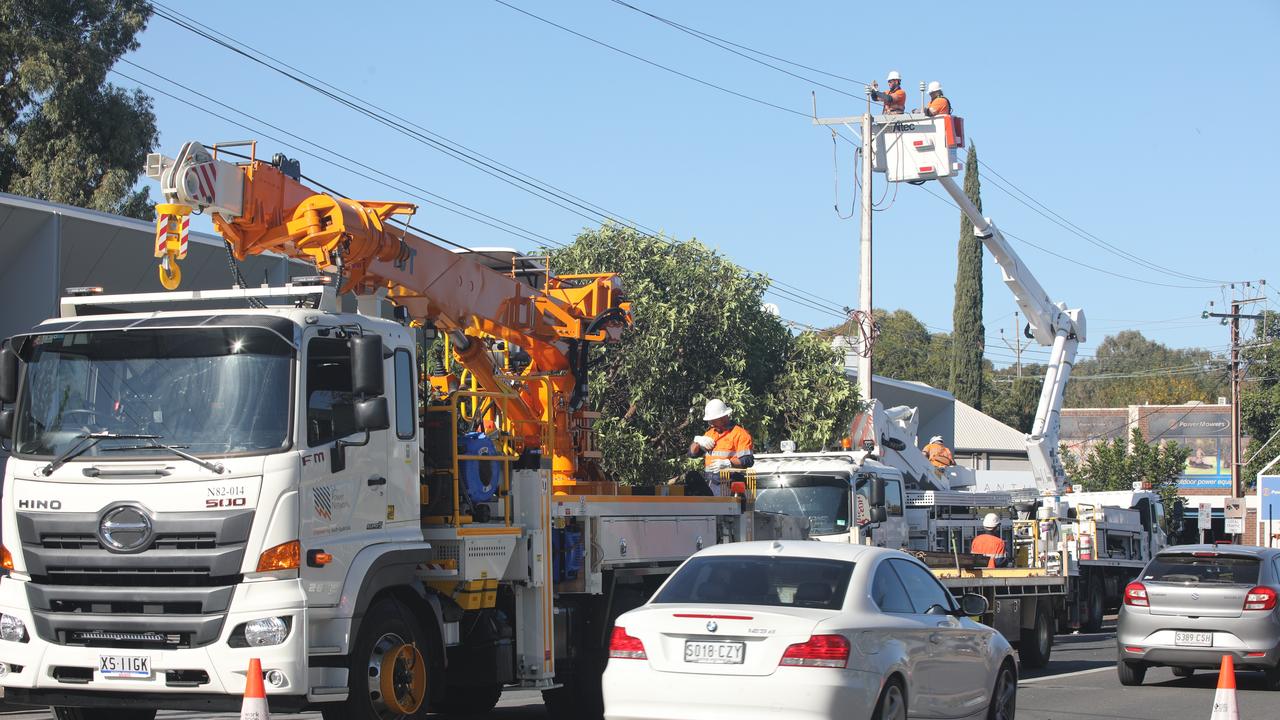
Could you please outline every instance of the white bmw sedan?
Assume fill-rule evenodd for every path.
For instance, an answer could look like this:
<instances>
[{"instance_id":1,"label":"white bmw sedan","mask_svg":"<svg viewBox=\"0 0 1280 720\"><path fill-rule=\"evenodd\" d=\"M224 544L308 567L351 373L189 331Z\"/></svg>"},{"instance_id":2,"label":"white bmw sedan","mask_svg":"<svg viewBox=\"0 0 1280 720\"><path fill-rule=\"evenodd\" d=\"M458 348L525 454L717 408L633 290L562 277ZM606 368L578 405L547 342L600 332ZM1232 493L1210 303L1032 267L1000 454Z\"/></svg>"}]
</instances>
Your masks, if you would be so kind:
<instances>
[{"instance_id":1,"label":"white bmw sedan","mask_svg":"<svg viewBox=\"0 0 1280 720\"><path fill-rule=\"evenodd\" d=\"M720 544L693 555L667 580L648 603L617 618L612 634L603 686L606 720L841 719L904 720L909 717L1013 719L1018 673L1011 647L996 630L967 618L986 611L986 599L968 594L958 603L921 562L898 550L807 541Z\"/></svg>"}]
</instances>

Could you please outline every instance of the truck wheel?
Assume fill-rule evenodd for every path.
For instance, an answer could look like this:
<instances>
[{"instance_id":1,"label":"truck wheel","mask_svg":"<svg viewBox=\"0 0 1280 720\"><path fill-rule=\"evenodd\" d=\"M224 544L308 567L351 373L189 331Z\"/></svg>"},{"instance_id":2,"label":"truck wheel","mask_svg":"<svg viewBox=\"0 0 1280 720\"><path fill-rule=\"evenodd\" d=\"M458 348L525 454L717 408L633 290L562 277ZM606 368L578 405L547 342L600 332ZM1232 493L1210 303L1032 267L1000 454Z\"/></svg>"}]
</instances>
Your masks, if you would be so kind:
<instances>
[{"instance_id":1,"label":"truck wheel","mask_svg":"<svg viewBox=\"0 0 1280 720\"><path fill-rule=\"evenodd\" d=\"M1037 606L1032 628L1021 629L1018 649L1019 659L1025 667L1038 669L1044 667L1048 664L1052 649L1053 641L1053 621L1050 613L1045 605L1041 604Z\"/></svg>"},{"instance_id":2,"label":"truck wheel","mask_svg":"<svg viewBox=\"0 0 1280 720\"><path fill-rule=\"evenodd\" d=\"M1101 583L1095 581L1091 581L1088 588L1085 607L1087 617L1083 626L1084 631L1090 633L1102 632L1104 611L1104 601Z\"/></svg>"},{"instance_id":3,"label":"truck wheel","mask_svg":"<svg viewBox=\"0 0 1280 720\"><path fill-rule=\"evenodd\" d=\"M1118 677L1121 685L1128 686L1136 686L1141 685L1145 677L1147 669L1145 665L1128 661L1120 660L1117 664Z\"/></svg>"},{"instance_id":4,"label":"truck wheel","mask_svg":"<svg viewBox=\"0 0 1280 720\"><path fill-rule=\"evenodd\" d=\"M91 708L69 707L51 707L52 713L56 720L154 720L157 711L153 709L123 708Z\"/></svg>"},{"instance_id":5,"label":"truck wheel","mask_svg":"<svg viewBox=\"0 0 1280 720\"><path fill-rule=\"evenodd\" d=\"M367 611L351 654L349 669L349 696L345 702L331 705L322 710L323 720L416 720L426 718L430 685L430 668L422 650L428 647L428 637L409 609L393 599L385 598L373 604Z\"/></svg>"},{"instance_id":6,"label":"truck wheel","mask_svg":"<svg viewBox=\"0 0 1280 720\"><path fill-rule=\"evenodd\" d=\"M557 720L599 720L603 718L604 704L602 689L602 678L608 660L606 647L585 647L575 662L575 669L572 675L564 679L562 687L542 692L548 716ZM615 588L604 636L605 642L611 633L615 622L620 615L644 604L646 597L643 588L619 585Z\"/></svg>"},{"instance_id":7,"label":"truck wheel","mask_svg":"<svg viewBox=\"0 0 1280 720\"><path fill-rule=\"evenodd\" d=\"M432 704L431 711L447 717L468 717L485 715L495 707L502 695L503 685L493 685L489 686L462 686L446 688L444 698Z\"/></svg>"}]
</instances>

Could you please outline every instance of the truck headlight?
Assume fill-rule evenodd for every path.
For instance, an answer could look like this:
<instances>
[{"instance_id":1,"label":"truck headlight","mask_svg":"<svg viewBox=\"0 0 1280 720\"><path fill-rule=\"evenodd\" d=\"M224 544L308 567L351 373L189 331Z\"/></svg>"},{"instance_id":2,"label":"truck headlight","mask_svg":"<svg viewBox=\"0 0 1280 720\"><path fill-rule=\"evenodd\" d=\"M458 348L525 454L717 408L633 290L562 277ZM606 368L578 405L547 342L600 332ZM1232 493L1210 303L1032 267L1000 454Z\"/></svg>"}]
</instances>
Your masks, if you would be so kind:
<instances>
[{"instance_id":1,"label":"truck headlight","mask_svg":"<svg viewBox=\"0 0 1280 720\"><path fill-rule=\"evenodd\" d=\"M6 614L0 614L0 640L12 642L27 642L28 638L27 631L25 624L20 618Z\"/></svg>"},{"instance_id":2,"label":"truck headlight","mask_svg":"<svg viewBox=\"0 0 1280 720\"><path fill-rule=\"evenodd\" d=\"M244 634L245 640L250 647L264 647L283 643L289 634L289 625L283 617L268 617L250 621L245 625Z\"/></svg>"}]
</instances>

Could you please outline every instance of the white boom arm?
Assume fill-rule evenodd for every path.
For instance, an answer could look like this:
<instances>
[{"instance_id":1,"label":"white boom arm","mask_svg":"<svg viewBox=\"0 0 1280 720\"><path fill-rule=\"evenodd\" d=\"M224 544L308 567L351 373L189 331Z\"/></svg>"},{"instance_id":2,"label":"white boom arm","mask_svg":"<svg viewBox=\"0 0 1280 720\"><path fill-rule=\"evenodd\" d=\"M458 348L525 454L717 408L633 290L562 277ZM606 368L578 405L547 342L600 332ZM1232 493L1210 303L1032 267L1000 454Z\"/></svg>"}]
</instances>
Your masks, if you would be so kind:
<instances>
[{"instance_id":1,"label":"white boom arm","mask_svg":"<svg viewBox=\"0 0 1280 720\"><path fill-rule=\"evenodd\" d=\"M1060 416L1065 392L1079 343L1086 341L1084 310L1067 308L1064 303L1053 303L1033 275L1023 263L997 227L984 216L951 177L938 177L938 181L973 224L976 235L994 257L1001 269L1004 282L1014 295L1017 303L1028 320L1031 336L1040 344L1052 348L1032 430L1026 439L1027 449L1037 487L1042 492L1059 494L1066 484L1065 472L1059 453Z\"/></svg>"}]
</instances>

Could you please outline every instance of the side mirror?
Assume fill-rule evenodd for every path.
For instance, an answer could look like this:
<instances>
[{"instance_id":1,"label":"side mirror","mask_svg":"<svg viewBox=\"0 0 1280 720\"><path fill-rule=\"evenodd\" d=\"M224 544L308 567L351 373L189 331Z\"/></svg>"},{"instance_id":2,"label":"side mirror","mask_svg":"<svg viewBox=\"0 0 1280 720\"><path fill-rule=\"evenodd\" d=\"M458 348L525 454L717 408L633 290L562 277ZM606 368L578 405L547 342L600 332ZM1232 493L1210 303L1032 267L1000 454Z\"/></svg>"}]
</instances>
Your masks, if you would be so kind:
<instances>
[{"instance_id":1,"label":"side mirror","mask_svg":"<svg viewBox=\"0 0 1280 720\"><path fill-rule=\"evenodd\" d=\"M872 509L885 507L886 502L886 491L885 480L880 477L874 477L870 479L869 500Z\"/></svg>"},{"instance_id":2,"label":"side mirror","mask_svg":"<svg viewBox=\"0 0 1280 720\"><path fill-rule=\"evenodd\" d=\"M12 403L16 401L17 397L19 368L17 353L7 345L0 352L0 402L7 403Z\"/></svg>"},{"instance_id":3,"label":"side mirror","mask_svg":"<svg viewBox=\"0 0 1280 720\"><path fill-rule=\"evenodd\" d=\"M13 435L14 410L10 407L0 410L0 438L11 439Z\"/></svg>"},{"instance_id":4,"label":"side mirror","mask_svg":"<svg viewBox=\"0 0 1280 720\"><path fill-rule=\"evenodd\" d=\"M888 516L887 513L887 509L883 506L877 506L871 508L869 512L870 522L873 523L882 523L886 521Z\"/></svg>"},{"instance_id":5,"label":"side mirror","mask_svg":"<svg viewBox=\"0 0 1280 720\"><path fill-rule=\"evenodd\" d=\"M986 614L989 609L989 602L985 596L974 593L966 593L960 599L960 614L967 616L981 616Z\"/></svg>"},{"instance_id":6,"label":"side mirror","mask_svg":"<svg viewBox=\"0 0 1280 720\"><path fill-rule=\"evenodd\" d=\"M382 341L379 335L359 335L350 337L350 349L352 380L352 392L357 396L380 396L384 394L383 359Z\"/></svg>"},{"instance_id":7,"label":"side mirror","mask_svg":"<svg viewBox=\"0 0 1280 720\"><path fill-rule=\"evenodd\" d=\"M355 430L360 431L372 431L385 430L390 427L388 404L386 396L379 396L356 401L353 409Z\"/></svg>"}]
</instances>

